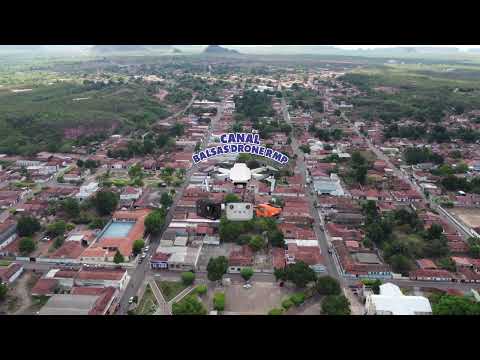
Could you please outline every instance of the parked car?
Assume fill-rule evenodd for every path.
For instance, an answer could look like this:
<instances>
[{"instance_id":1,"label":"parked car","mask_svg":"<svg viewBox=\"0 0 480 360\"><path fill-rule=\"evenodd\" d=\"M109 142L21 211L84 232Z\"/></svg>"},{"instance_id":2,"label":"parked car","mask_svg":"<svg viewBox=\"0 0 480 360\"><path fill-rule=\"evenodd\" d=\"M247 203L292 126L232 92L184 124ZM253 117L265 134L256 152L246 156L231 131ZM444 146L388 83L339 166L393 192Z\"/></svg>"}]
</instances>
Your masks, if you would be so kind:
<instances>
[{"instance_id":1,"label":"parked car","mask_svg":"<svg viewBox=\"0 0 480 360\"><path fill-rule=\"evenodd\" d=\"M128 303L131 304L134 302L134 297L132 297L134 296L130 297Z\"/></svg>"}]
</instances>

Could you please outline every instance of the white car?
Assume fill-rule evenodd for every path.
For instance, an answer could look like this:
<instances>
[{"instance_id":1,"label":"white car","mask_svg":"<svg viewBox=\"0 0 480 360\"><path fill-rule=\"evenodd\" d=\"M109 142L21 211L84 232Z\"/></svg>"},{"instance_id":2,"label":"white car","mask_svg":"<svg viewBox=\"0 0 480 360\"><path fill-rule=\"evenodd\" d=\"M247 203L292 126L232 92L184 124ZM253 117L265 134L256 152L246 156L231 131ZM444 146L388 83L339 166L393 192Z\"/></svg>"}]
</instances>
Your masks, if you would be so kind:
<instances>
[{"instance_id":1,"label":"white car","mask_svg":"<svg viewBox=\"0 0 480 360\"><path fill-rule=\"evenodd\" d=\"M243 288L248 289L252 288L252 285L247 283L248 284L243 285Z\"/></svg>"},{"instance_id":2,"label":"white car","mask_svg":"<svg viewBox=\"0 0 480 360\"><path fill-rule=\"evenodd\" d=\"M127 303L132 304L134 301L134 297L133 296L129 298L129 302Z\"/></svg>"},{"instance_id":3,"label":"white car","mask_svg":"<svg viewBox=\"0 0 480 360\"><path fill-rule=\"evenodd\" d=\"M150 248L150 246L147 246L144 248L144 252L148 252Z\"/></svg>"}]
</instances>

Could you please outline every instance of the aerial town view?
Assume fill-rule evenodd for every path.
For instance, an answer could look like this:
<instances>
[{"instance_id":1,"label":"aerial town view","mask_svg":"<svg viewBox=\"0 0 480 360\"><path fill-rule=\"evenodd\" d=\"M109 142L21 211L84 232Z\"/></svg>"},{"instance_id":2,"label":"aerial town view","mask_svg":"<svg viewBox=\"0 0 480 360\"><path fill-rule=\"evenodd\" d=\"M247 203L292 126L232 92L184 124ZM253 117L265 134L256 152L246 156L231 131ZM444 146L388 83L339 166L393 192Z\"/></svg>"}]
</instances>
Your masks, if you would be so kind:
<instances>
[{"instance_id":1,"label":"aerial town view","mask_svg":"<svg viewBox=\"0 0 480 360\"><path fill-rule=\"evenodd\" d=\"M480 315L480 46L376 46L268 45L0 45L0 315L112 315L141 316L216 315Z\"/></svg>"}]
</instances>

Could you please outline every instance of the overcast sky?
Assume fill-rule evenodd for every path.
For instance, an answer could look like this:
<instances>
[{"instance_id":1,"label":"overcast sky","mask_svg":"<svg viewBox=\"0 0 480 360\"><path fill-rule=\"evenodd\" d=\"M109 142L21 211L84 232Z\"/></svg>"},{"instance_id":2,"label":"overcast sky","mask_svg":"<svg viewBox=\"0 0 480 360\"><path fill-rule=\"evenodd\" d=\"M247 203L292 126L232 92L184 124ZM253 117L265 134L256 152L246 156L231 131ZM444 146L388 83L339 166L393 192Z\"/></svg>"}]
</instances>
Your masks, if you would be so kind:
<instances>
[{"instance_id":1,"label":"overcast sky","mask_svg":"<svg viewBox=\"0 0 480 360\"><path fill-rule=\"evenodd\" d=\"M368 49L381 48L404 47L431 47L429 46L436 47L455 47L464 50L471 48L475 48L480 47L480 45L329 45L344 49ZM280 45L236 45L243 47L267 47L278 46ZM288 46L287 44L283 46Z\"/></svg>"}]
</instances>

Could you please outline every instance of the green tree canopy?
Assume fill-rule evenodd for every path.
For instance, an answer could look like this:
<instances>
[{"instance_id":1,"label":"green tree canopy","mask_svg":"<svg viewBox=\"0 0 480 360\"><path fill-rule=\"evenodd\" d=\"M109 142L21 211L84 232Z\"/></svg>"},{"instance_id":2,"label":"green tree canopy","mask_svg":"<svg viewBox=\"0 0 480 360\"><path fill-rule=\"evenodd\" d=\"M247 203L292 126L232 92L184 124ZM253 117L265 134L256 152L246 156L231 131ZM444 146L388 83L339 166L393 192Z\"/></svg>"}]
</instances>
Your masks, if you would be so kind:
<instances>
[{"instance_id":1,"label":"green tree canopy","mask_svg":"<svg viewBox=\"0 0 480 360\"><path fill-rule=\"evenodd\" d=\"M324 295L340 295L341 293L341 288L339 283L338 280L330 276L322 276L317 279L316 286L316 288L319 294Z\"/></svg>"},{"instance_id":2,"label":"green tree canopy","mask_svg":"<svg viewBox=\"0 0 480 360\"><path fill-rule=\"evenodd\" d=\"M173 199L171 195L169 193L165 192L161 194L160 201L160 202L165 209L169 208L173 203Z\"/></svg>"},{"instance_id":3,"label":"green tree canopy","mask_svg":"<svg viewBox=\"0 0 480 360\"><path fill-rule=\"evenodd\" d=\"M30 237L25 237L21 239L19 243L19 250L21 254L25 256L28 255L33 252L36 248L36 244L32 238Z\"/></svg>"},{"instance_id":4,"label":"green tree canopy","mask_svg":"<svg viewBox=\"0 0 480 360\"><path fill-rule=\"evenodd\" d=\"M124 262L124 258L122 254L117 250L114 256L114 259L113 260L115 264L119 264Z\"/></svg>"},{"instance_id":5,"label":"green tree canopy","mask_svg":"<svg viewBox=\"0 0 480 360\"><path fill-rule=\"evenodd\" d=\"M268 233L268 238L272 247L278 247L282 248L285 246L285 242L283 233L282 232L278 230L275 230Z\"/></svg>"},{"instance_id":6,"label":"green tree canopy","mask_svg":"<svg viewBox=\"0 0 480 360\"><path fill-rule=\"evenodd\" d=\"M133 244L132 249L134 256L138 255L141 252L145 245L145 243L144 239L136 239Z\"/></svg>"},{"instance_id":7,"label":"green tree canopy","mask_svg":"<svg viewBox=\"0 0 480 360\"><path fill-rule=\"evenodd\" d=\"M67 198L61 202L61 208L69 218L75 218L79 216L80 214L80 206L78 200L74 198L68 197L70 198Z\"/></svg>"},{"instance_id":8,"label":"green tree canopy","mask_svg":"<svg viewBox=\"0 0 480 360\"><path fill-rule=\"evenodd\" d=\"M266 243L262 235L255 235L251 237L249 242L248 244L250 248L254 251L258 251L262 249L266 246Z\"/></svg>"},{"instance_id":9,"label":"green tree canopy","mask_svg":"<svg viewBox=\"0 0 480 360\"><path fill-rule=\"evenodd\" d=\"M432 311L433 315L480 315L480 303L475 302L465 297L448 295L442 295L438 302L432 305Z\"/></svg>"},{"instance_id":10,"label":"green tree canopy","mask_svg":"<svg viewBox=\"0 0 480 360\"><path fill-rule=\"evenodd\" d=\"M228 260L225 256L221 256L214 258L210 258L210 259L207 265L207 276L210 281L216 281L220 280L227 271L228 267Z\"/></svg>"},{"instance_id":11,"label":"green tree canopy","mask_svg":"<svg viewBox=\"0 0 480 360\"><path fill-rule=\"evenodd\" d=\"M350 303L348 299L343 295L329 295L323 299L321 307L321 313L324 315L350 315L351 312L350 307Z\"/></svg>"},{"instance_id":12,"label":"green tree canopy","mask_svg":"<svg viewBox=\"0 0 480 360\"><path fill-rule=\"evenodd\" d=\"M308 283L316 280L317 278L316 274L305 262L301 261L297 261L297 262L293 264L289 264L286 268L286 280L291 281L299 288L304 288Z\"/></svg>"},{"instance_id":13,"label":"green tree canopy","mask_svg":"<svg viewBox=\"0 0 480 360\"><path fill-rule=\"evenodd\" d=\"M240 274L245 281L247 281L253 276L254 272L252 268L246 267L241 269Z\"/></svg>"},{"instance_id":14,"label":"green tree canopy","mask_svg":"<svg viewBox=\"0 0 480 360\"><path fill-rule=\"evenodd\" d=\"M119 200L119 195L111 191L105 190L97 192L93 200L96 209L100 215L109 215L117 208Z\"/></svg>"},{"instance_id":15,"label":"green tree canopy","mask_svg":"<svg viewBox=\"0 0 480 360\"><path fill-rule=\"evenodd\" d=\"M18 220L17 225L17 231L18 235L22 237L25 236L31 236L41 228L39 221L36 218L28 216L23 216Z\"/></svg>"},{"instance_id":16,"label":"green tree canopy","mask_svg":"<svg viewBox=\"0 0 480 360\"><path fill-rule=\"evenodd\" d=\"M165 213L159 210L154 210L156 211L151 212L145 219L144 225L147 233L156 234L158 234L161 230L165 222Z\"/></svg>"},{"instance_id":17,"label":"green tree canopy","mask_svg":"<svg viewBox=\"0 0 480 360\"><path fill-rule=\"evenodd\" d=\"M61 220L59 220L47 226L47 231L48 235L55 237L64 235L67 229L67 225L65 221Z\"/></svg>"},{"instance_id":18,"label":"green tree canopy","mask_svg":"<svg viewBox=\"0 0 480 360\"><path fill-rule=\"evenodd\" d=\"M196 295L188 295L183 299L179 302L172 305L172 311L173 315L206 315L207 311L204 306L202 302L198 299Z\"/></svg>"},{"instance_id":19,"label":"green tree canopy","mask_svg":"<svg viewBox=\"0 0 480 360\"><path fill-rule=\"evenodd\" d=\"M188 286L192 285L195 280L195 274L192 272L183 272L181 275L182 283L187 286Z\"/></svg>"},{"instance_id":20,"label":"green tree canopy","mask_svg":"<svg viewBox=\"0 0 480 360\"><path fill-rule=\"evenodd\" d=\"M5 300L8 290L8 289L7 285L1 282L0 283L0 302Z\"/></svg>"}]
</instances>

